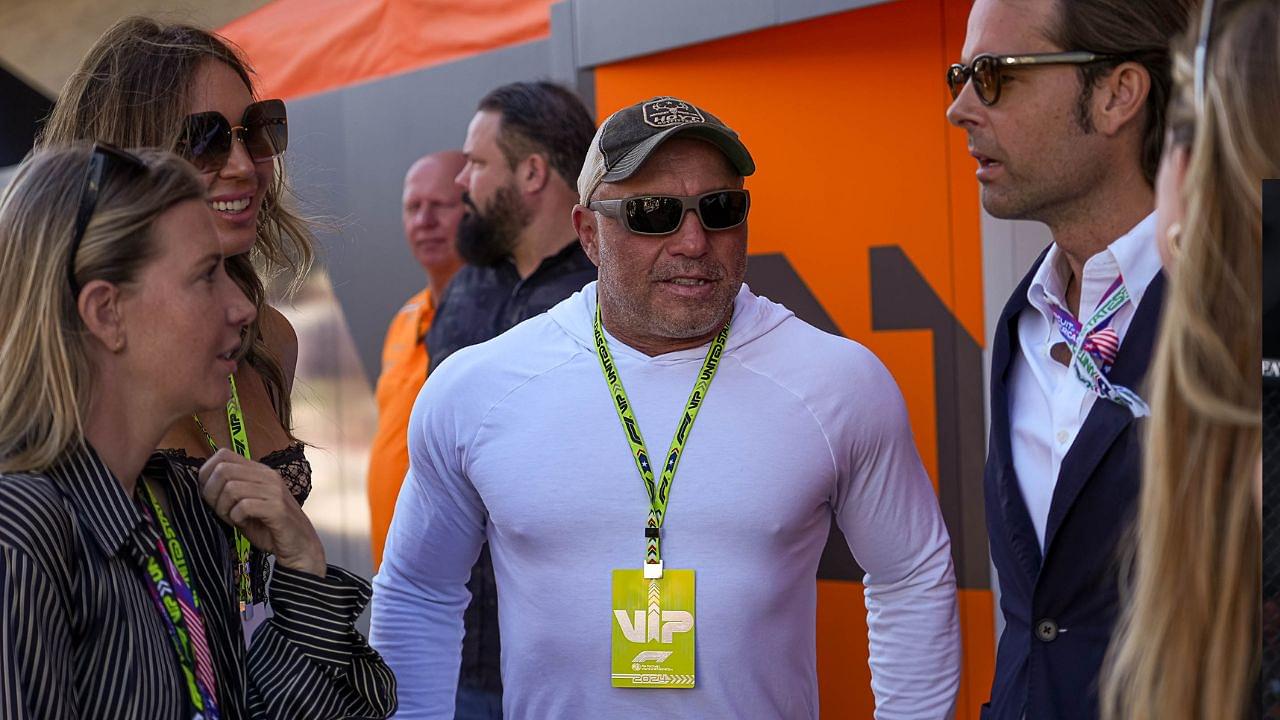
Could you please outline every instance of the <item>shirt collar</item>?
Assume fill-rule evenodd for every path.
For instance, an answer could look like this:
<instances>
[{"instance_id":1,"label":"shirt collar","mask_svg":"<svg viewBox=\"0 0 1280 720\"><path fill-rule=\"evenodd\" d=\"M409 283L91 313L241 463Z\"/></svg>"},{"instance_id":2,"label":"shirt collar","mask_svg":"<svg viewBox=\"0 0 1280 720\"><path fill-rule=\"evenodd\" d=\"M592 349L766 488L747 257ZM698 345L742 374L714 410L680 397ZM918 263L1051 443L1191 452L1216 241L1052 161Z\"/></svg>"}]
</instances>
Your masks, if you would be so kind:
<instances>
[{"instance_id":1,"label":"shirt collar","mask_svg":"<svg viewBox=\"0 0 1280 720\"><path fill-rule=\"evenodd\" d=\"M148 521L140 508L127 497L121 484L92 447L86 442L63 454L47 473L70 503L83 526L106 557L114 557L124 549L136 560L144 559L159 539L158 533ZM157 472L167 477L167 461L158 456L165 465L163 470L156 465L157 455L152 455L141 477L154 477Z\"/></svg>"},{"instance_id":2,"label":"shirt collar","mask_svg":"<svg viewBox=\"0 0 1280 720\"><path fill-rule=\"evenodd\" d=\"M1119 273L1122 277L1131 301L1135 307L1140 303L1147 287L1162 268L1155 240L1155 216L1154 211L1095 256L1086 261L1083 272L1081 300L1083 305L1096 301ZM1068 269L1065 256L1055 243L1050 248L1028 287L1028 302L1047 317L1052 317L1050 301L1065 308L1065 292Z\"/></svg>"},{"instance_id":3,"label":"shirt collar","mask_svg":"<svg viewBox=\"0 0 1280 720\"><path fill-rule=\"evenodd\" d=\"M409 302L417 301L417 305L412 309L415 314L415 336L418 343L424 342L431 323L434 318L436 308L431 292L431 288L429 287Z\"/></svg>"},{"instance_id":4,"label":"shirt collar","mask_svg":"<svg viewBox=\"0 0 1280 720\"><path fill-rule=\"evenodd\" d=\"M1161 263L1155 237L1156 219L1154 211L1108 247L1114 265L1118 267L1133 304L1138 305L1150 283L1161 270Z\"/></svg>"},{"instance_id":5,"label":"shirt collar","mask_svg":"<svg viewBox=\"0 0 1280 720\"><path fill-rule=\"evenodd\" d=\"M578 239L574 239L559 250L541 260L539 264L530 275L530 278L551 268L562 265L567 266L585 259L590 262ZM513 257L509 256L505 260L505 266L518 275Z\"/></svg>"}]
</instances>

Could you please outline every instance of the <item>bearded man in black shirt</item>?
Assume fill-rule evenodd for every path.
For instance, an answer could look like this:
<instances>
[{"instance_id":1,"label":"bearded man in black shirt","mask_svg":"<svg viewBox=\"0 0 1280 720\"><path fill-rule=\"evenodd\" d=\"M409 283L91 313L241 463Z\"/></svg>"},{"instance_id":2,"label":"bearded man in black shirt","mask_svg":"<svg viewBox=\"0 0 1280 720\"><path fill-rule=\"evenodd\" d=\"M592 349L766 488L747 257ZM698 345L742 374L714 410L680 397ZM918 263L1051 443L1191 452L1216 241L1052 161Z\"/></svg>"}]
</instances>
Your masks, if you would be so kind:
<instances>
[{"instance_id":1,"label":"bearded man in black shirt","mask_svg":"<svg viewBox=\"0 0 1280 720\"><path fill-rule=\"evenodd\" d=\"M457 178L467 211L458 229L458 252L467 263L447 286L426 339L432 371L455 351L493 338L519 323L545 311L596 279L596 268L583 251L572 226L571 212L578 199L575 185L596 127L581 100L569 90L550 82L518 82L499 87L481 99L462 148L467 162ZM473 598L466 612L456 714L457 720L496 720L502 716L497 599L492 562L486 545L479 557L468 586Z\"/></svg>"},{"instance_id":2,"label":"bearded man in black shirt","mask_svg":"<svg viewBox=\"0 0 1280 720\"><path fill-rule=\"evenodd\" d=\"M427 339L433 369L456 350L491 339L524 320L545 311L596 278L596 270L579 245L571 223L571 211L578 198L574 186L596 126L581 100L569 90L550 82L520 82L498 87L483 98L470 125L463 148L467 163L456 179L463 188L467 212L458 229L458 252L468 264L455 277L441 302Z\"/></svg>"}]
</instances>

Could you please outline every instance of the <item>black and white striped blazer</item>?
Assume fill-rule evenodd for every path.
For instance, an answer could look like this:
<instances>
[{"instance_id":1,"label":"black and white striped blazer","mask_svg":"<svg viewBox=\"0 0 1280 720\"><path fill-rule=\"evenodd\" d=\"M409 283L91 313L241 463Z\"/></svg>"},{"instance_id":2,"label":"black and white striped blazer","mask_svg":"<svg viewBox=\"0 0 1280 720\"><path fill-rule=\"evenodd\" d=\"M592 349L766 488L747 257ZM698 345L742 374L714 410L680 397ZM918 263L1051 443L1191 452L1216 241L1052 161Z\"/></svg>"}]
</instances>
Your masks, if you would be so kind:
<instances>
[{"instance_id":1,"label":"black and white striped blazer","mask_svg":"<svg viewBox=\"0 0 1280 720\"><path fill-rule=\"evenodd\" d=\"M159 534L92 449L86 446L69 453L45 472L0 475L0 718L7 720L81 718L156 720L192 717L184 680L167 631L139 574ZM192 582L201 601L216 672L221 714L225 720L260 719L383 718L395 709L395 677L353 625L371 595L368 582L330 565L325 579L277 566L268 589L273 616L255 632L251 650L246 651L231 579L230 530L201 499L193 471L156 454L148 461L142 476L163 488L170 500L173 523L187 552Z\"/></svg>"}]
</instances>

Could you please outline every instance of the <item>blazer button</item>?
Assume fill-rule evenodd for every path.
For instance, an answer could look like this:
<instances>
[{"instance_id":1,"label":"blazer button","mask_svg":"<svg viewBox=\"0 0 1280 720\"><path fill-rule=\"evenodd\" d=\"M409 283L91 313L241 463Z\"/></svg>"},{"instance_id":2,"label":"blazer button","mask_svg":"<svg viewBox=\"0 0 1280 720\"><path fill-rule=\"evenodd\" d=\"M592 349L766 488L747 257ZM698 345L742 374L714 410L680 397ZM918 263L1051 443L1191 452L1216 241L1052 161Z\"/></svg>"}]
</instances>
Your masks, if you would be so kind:
<instances>
[{"instance_id":1,"label":"blazer button","mask_svg":"<svg viewBox=\"0 0 1280 720\"><path fill-rule=\"evenodd\" d=\"M1036 637L1043 642L1047 643L1052 642L1058 637L1059 631L1057 623L1052 619L1043 619L1036 624L1035 631Z\"/></svg>"}]
</instances>

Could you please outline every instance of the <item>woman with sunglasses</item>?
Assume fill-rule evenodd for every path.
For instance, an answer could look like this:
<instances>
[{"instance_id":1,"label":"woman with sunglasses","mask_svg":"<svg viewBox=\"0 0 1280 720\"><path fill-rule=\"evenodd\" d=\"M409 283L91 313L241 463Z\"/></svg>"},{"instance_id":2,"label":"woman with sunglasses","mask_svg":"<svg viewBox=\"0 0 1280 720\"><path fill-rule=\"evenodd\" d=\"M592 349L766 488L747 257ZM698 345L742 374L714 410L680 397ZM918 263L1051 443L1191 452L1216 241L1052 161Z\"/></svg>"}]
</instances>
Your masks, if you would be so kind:
<instances>
[{"instance_id":1,"label":"woman with sunglasses","mask_svg":"<svg viewBox=\"0 0 1280 720\"><path fill-rule=\"evenodd\" d=\"M253 303L258 314L244 335L238 371L228 379L232 397L227 406L180 418L164 435L160 445L177 461L197 469L218 448L232 448L277 470L300 504L311 490L310 470L301 443L291 435L291 390L297 355L297 338L288 320L265 302L264 282L255 269L255 262L268 278L283 275L291 291L297 289L312 260L313 237L305 222L285 206L283 171L278 160L288 141L284 103L278 100L255 101L251 77L245 63L225 41L205 31L184 25L165 25L138 16L119 21L100 38L65 85L40 141L45 147L82 139L175 150L196 166L206 191L206 204L227 262L227 272ZM263 603L268 566L240 533L235 537L237 582L247 618L253 614L252 603Z\"/></svg>"},{"instance_id":2,"label":"woman with sunglasses","mask_svg":"<svg viewBox=\"0 0 1280 720\"><path fill-rule=\"evenodd\" d=\"M383 717L394 709L395 677L352 624L370 597L367 583L327 563L315 530L274 471L224 449L195 474L153 449L177 419L225 405L243 330L255 320L255 308L226 273L220 242L205 204L205 188L188 164L167 152L149 151L137 156L104 146L82 144L38 152L24 162L0 201L0 306L14 310L0 315L0 718L205 719ZM233 526L278 559L271 583L272 617L259 629L253 650L246 653L238 621L229 541Z\"/></svg>"},{"instance_id":3,"label":"woman with sunglasses","mask_svg":"<svg viewBox=\"0 0 1280 720\"><path fill-rule=\"evenodd\" d=\"M1158 239L1170 281L1160 339L1151 377L1152 407L1128 603L1117 638L1112 642L1102 690L1106 717L1125 720L1260 717L1257 700L1261 527L1256 482L1261 450L1261 345L1262 179L1280 177L1280 5L1273 0L1210 0L1200 9L1200 20L1174 48L1175 89L1157 190Z\"/></svg>"}]
</instances>

